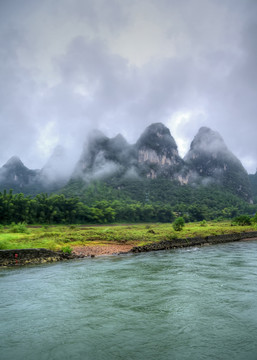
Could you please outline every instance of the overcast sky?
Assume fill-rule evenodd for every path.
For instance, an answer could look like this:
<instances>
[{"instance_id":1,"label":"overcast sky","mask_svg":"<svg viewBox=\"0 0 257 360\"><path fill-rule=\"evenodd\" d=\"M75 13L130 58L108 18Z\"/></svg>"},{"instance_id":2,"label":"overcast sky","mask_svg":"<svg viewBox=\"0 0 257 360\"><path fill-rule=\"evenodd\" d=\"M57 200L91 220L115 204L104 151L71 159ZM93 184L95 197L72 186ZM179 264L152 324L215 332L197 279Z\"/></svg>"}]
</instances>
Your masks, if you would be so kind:
<instances>
[{"instance_id":1,"label":"overcast sky","mask_svg":"<svg viewBox=\"0 0 257 360\"><path fill-rule=\"evenodd\" d=\"M91 128L98 128L111 137L121 132L130 143L135 142L145 127L154 122L163 122L170 130L178 145L180 155L184 156L200 126L207 126L220 133L229 148L239 158L250 173L255 173L257 160L257 0L43 0L0 0L0 167L13 155L18 155L29 168L41 168L59 143L67 147L74 160L81 154L82 144Z\"/></svg>"}]
</instances>

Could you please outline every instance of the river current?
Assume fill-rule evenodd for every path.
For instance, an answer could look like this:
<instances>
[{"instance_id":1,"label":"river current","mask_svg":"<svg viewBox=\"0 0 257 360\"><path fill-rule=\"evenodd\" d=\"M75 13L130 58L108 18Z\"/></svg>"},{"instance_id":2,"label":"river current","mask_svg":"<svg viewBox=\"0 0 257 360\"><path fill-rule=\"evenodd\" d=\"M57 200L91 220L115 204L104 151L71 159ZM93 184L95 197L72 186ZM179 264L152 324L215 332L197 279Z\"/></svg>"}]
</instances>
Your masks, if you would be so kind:
<instances>
[{"instance_id":1,"label":"river current","mask_svg":"<svg viewBox=\"0 0 257 360\"><path fill-rule=\"evenodd\" d=\"M0 360L61 360L65 359L102 360L145 360L188 360L214 359L227 360L257 360L257 240L204 247L129 255L94 258L38 266L18 267L0 270Z\"/></svg>"}]
</instances>

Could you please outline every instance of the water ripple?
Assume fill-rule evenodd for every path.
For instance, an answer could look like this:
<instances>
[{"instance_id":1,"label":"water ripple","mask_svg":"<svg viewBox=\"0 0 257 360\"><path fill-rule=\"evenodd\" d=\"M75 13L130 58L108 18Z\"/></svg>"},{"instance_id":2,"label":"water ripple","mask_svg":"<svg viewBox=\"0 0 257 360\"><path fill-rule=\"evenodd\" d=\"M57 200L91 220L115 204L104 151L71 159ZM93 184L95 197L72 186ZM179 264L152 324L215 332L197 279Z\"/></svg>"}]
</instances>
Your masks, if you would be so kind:
<instances>
[{"instance_id":1,"label":"water ripple","mask_svg":"<svg viewBox=\"0 0 257 360\"><path fill-rule=\"evenodd\" d=\"M246 242L206 247L165 251L137 255L89 259L65 263L0 270L1 309L0 314L0 348L1 360L35 359L40 360L76 359L97 360L157 359L198 360L204 359L237 360L256 360L257 314L257 241Z\"/></svg>"}]
</instances>

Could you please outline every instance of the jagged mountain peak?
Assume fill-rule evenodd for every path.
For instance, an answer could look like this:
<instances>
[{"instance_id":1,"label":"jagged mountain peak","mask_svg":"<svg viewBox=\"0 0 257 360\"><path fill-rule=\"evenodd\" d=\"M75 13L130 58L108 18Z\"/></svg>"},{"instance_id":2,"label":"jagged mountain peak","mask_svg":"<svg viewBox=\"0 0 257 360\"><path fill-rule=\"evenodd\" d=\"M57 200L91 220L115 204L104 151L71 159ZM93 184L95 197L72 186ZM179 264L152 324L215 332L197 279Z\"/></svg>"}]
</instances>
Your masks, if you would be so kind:
<instances>
[{"instance_id":1,"label":"jagged mountain peak","mask_svg":"<svg viewBox=\"0 0 257 360\"><path fill-rule=\"evenodd\" d=\"M6 189L11 188L16 191L20 191L24 189L24 187L28 186L34 181L38 174L38 170L31 170L26 167L23 163L18 156L12 156L0 169L0 187Z\"/></svg>"},{"instance_id":2,"label":"jagged mountain peak","mask_svg":"<svg viewBox=\"0 0 257 360\"><path fill-rule=\"evenodd\" d=\"M160 122L156 122L158 123L153 123L148 126L145 130L145 132L154 132L158 133L157 132L164 135L165 134L170 134L170 130L162 123Z\"/></svg>"},{"instance_id":3,"label":"jagged mountain peak","mask_svg":"<svg viewBox=\"0 0 257 360\"><path fill-rule=\"evenodd\" d=\"M108 139L108 137L101 131L97 129L94 129L90 131L88 135L87 140L89 142L99 141L100 139L100 141L104 139Z\"/></svg>"},{"instance_id":4,"label":"jagged mountain peak","mask_svg":"<svg viewBox=\"0 0 257 360\"><path fill-rule=\"evenodd\" d=\"M189 152L185 156L184 160L188 165L190 169L189 178L189 182L194 182L196 178L198 182L204 180L209 182L210 181L221 185L229 189L235 193L248 200L250 199L251 194L248 176L246 171L237 157L229 150L220 134L206 127L201 127L191 143Z\"/></svg>"},{"instance_id":5,"label":"jagged mountain peak","mask_svg":"<svg viewBox=\"0 0 257 360\"><path fill-rule=\"evenodd\" d=\"M180 167L182 166L183 160L179 157L176 143L169 130L163 123L154 123L147 127L136 143L135 147L138 154L138 167L141 174L149 178L165 177L170 179L176 177Z\"/></svg>"},{"instance_id":6,"label":"jagged mountain peak","mask_svg":"<svg viewBox=\"0 0 257 360\"><path fill-rule=\"evenodd\" d=\"M142 148L147 148L155 150L158 154L161 153L168 153L166 152L173 153L174 150L178 151L177 150L177 146L175 141L170 132L170 131L164 124L160 123L154 123L147 127L138 140L136 144L136 145L139 149Z\"/></svg>"},{"instance_id":7,"label":"jagged mountain peak","mask_svg":"<svg viewBox=\"0 0 257 360\"><path fill-rule=\"evenodd\" d=\"M2 166L7 168L14 167L24 167L25 169L25 166L21 160L18 156L13 156Z\"/></svg>"},{"instance_id":8,"label":"jagged mountain peak","mask_svg":"<svg viewBox=\"0 0 257 360\"><path fill-rule=\"evenodd\" d=\"M215 154L221 152L225 152L229 151L223 139L219 133L207 127L201 127L196 135L193 140L190 147L190 151L202 151Z\"/></svg>"},{"instance_id":9,"label":"jagged mountain peak","mask_svg":"<svg viewBox=\"0 0 257 360\"><path fill-rule=\"evenodd\" d=\"M114 144L121 145L126 145L126 146L128 145L127 141L122 134L118 133L120 134L118 134L114 137L111 139L110 139Z\"/></svg>"}]
</instances>

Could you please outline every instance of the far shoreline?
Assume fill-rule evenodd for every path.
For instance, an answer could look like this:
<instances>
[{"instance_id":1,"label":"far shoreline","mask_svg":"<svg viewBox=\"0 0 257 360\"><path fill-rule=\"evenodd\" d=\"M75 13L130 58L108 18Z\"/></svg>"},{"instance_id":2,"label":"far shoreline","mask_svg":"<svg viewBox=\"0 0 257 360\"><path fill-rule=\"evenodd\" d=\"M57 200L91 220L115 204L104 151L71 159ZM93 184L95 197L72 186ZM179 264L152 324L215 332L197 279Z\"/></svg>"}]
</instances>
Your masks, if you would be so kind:
<instances>
[{"instance_id":1,"label":"far shoreline","mask_svg":"<svg viewBox=\"0 0 257 360\"><path fill-rule=\"evenodd\" d=\"M67 260L78 259L92 258L96 257L126 254L135 254L147 252L184 248L188 247L213 245L232 242L257 240L257 231L253 231L249 232L244 232L210 236L189 238L181 238L159 241L140 246L136 246L124 244L113 244L84 246L75 246L71 254L61 252L57 252L45 249L22 249L0 250L0 267L4 267L23 266L23 265L48 263Z\"/></svg>"}]
</instances>

